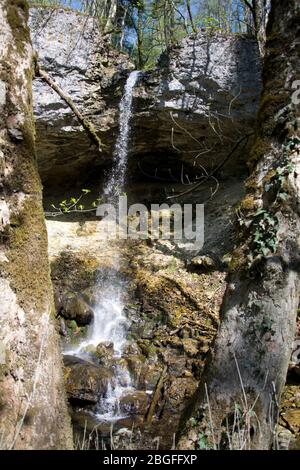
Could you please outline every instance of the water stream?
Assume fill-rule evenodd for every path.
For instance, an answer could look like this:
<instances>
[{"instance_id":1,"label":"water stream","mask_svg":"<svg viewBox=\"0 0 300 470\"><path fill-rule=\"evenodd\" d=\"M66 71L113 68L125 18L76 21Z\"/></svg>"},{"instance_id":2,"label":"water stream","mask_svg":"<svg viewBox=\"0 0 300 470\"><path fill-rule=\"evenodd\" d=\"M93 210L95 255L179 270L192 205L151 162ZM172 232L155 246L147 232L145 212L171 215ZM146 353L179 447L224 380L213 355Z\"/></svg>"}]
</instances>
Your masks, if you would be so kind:
<instances>
[{"instance_id":1,"label":"water stream","mask_svg":"<svg viewBox=\"0 0 300 470\"><path fill-rule=\"evenodd\" d=\"M126 284L118 278L118 275L114 274L100 273L98 284L99 288L99 300L94 310L94 319L89 328L87 336L77 347L64 353L84 357L88 348L92 346L96 347L101 343L109 342L113 343L115 359L121 357L126 342L128 327L128 320L124 313L124 296L126 292ZM133 91L139 77L139 71L134 71L128 77L122 99L119 106L119 131L113 157L113 168L108 175L104 187L104 194L107 202L116 204L118 195L124 191L128 154L128 146L130 134L130 123L133 95ZM119 405L121 397L133 390L128 370L116 364L114 378L110 383L105 397L99 401L96 417L101 421L112 422L125 417L121 414ZM117 254L114 264L114 273L118 273L119 258Z\"/></svg>"}]
</instances>

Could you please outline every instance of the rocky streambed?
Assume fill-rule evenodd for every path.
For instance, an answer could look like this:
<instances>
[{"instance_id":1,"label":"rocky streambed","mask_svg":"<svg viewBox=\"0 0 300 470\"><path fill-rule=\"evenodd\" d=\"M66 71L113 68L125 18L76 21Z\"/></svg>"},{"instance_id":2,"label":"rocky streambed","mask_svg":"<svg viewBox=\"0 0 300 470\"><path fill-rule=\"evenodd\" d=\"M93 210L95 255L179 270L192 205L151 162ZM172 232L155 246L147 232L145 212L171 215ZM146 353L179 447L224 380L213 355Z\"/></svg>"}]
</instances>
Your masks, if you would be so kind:
<instances>
[{"instance_id":1,"label":"rocky streambed","mask_svg":"<svg viewBox=\"0 0 300 470\"><path fill-rule=\"evenodd\" d=\"M218 325L218 312L226 285L226 273L230 259L231 239L233 207L241 195L242 186L238 180L222 188L218 199L209 204L207 218L218 218L218 230L209 227L205 254L188 256L169 240L146 241L130 240L122 245L117 241L108 243L99 239L98 220L73 220L70 214L68 221L48 219L49 251L52 262L52 273L62 345L64 352L66 385L77 441L82 442L83 434L91 436L89 445L94 446L103 441L105 446L110 446L112 437L116 446L128 446L128 442L140 448L171 448L183 414L197 387L211 343ZM85 347L78 357L68 356L68 351L74 350L87 336L95 317L95 310L105 295L105 279L118 279L127 285L123 292L122 304L128 324L125 344L120 355L115 353L112 342L107 341ZM101 419L101 404L107 395L108 389L122 369L129 372L131 382L128 390L121 397L118 404L117 419L109 422ZM119 257L119 267L116 273L114 262L117 252ZM230 203L231 210L220 205L222 200ZM229 235L225 241L224 230Z\"/></svg>"}]
</instances>

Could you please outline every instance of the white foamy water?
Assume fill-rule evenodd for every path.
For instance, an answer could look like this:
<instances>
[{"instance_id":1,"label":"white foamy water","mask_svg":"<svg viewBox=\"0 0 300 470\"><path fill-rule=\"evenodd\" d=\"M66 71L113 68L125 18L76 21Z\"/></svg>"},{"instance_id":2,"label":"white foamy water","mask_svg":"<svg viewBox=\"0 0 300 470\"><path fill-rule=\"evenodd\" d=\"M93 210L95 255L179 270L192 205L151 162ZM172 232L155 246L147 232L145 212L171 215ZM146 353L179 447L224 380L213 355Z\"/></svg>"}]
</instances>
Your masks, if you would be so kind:
<instances>
[{"instance_id":1,"label":"white foamy water","mask_svg":"<svg viewBox=\"0 0 300 470\"><path fill-rule=\"evenodd\" d=\"M128 145L130 133L130 121L134 87L138 80L140 73L139 71L134 71L129 76L125 88L124 94L119 106L120 117L119 118L119 131L114 152L114 161L115 165L110 173L106 185L105 183L104 194L110 199L119 195L124 189L126 174L128 155Z\"/></svg>"},{"instance_id":2,"label":"white foamy water","mask_svg":"<svg viewBox=\"0 0 300 470\"><path fill-rule=\"evenodd\" d=\"M78 345L65 352L67 355L84 356L91 345L95 347L104 342L112 342L114 347L114 358L121 357L126 341L129 324L124 312L124 294L125 286L116 279L116 275L112 274L99 281L99 300L94 309L94 319L88 330L87 338ZM119 107L120 114L119 119L119 132L114 151L114 166L108 177L104 187L104 193L108 202L114 203L117 196L123 192L126 176L128 153L128 146L130 134L130 121L134 87L138 80L140 72L134 71L129 76L126 83L124 94ZM100 400L96 416L101 421L112 422L125 417L120 410L120 398L133 390L128 370L116 364L114 377L109 386L105 397ZM118 269L119 260L115 259L115 268Z\"/></svg>"}]
</instances>

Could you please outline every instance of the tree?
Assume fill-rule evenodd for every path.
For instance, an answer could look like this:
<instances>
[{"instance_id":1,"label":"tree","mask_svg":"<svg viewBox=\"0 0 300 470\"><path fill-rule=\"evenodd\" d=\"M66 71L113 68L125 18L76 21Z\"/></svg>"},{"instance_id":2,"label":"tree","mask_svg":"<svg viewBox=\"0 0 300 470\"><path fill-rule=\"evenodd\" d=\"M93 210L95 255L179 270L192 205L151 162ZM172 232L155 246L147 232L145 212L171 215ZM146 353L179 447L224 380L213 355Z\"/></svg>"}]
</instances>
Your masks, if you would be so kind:
<instances>
[{"instance_id":1,"label":"tree","mask_svg":"<svg viewBox=\"0 0 300 470\"><path fill-rule=\"evenodd\" d=\"M276 448L276 425L281 394L285 383L296 327L296 320L300 291L299 231L300 227L299 198L300 151L299 104L293 102L295 81L299 75L300 53L297 43L300 20L300 3L296 0L283 1L273 0L267 34L266 55L263 74L264 86L258 120L258 131L251 158L255 164L250 178L247 183L247 197L241 204L239 210L240 232L233 258L228 284L221 311L221 323L196 396L189 412L189 418L179 443L181 449L208 447L220 448L269 449L273 443Z\"/></svg>"},{"instance_id":2,"label":"tree","mask_svg":"<svg viewBox=\"0 0 300 470\"><path fill-rule=\"evenodd\" d=\"M0 237L0 385L0 431L2 447L10 449L65 449L72 448L72 435L65 397L60 351L54 324L54 307L47 251L47 237L42 207L41 186L35 161L34 124L32 111L31 84L33 69L33 55L27 23L28 11L27 2L23 0L3 0L0 5L1 40L0 55L0 155L1 167L0 180L1 200Z\"/></svg>"},{"instance_id":3,"label":"tree","mask_svg":"<svg viewBox=\"0 0 300 470\"><path fill-rule=\"evenodd\" d=\"M249 10L252 16L253 26L255 36L258 42L261 55L263 56L265 47L266 39L266 28L269 10L270 8L270 0L243 0L246 6Z\"/></svg>"}]
</instances>

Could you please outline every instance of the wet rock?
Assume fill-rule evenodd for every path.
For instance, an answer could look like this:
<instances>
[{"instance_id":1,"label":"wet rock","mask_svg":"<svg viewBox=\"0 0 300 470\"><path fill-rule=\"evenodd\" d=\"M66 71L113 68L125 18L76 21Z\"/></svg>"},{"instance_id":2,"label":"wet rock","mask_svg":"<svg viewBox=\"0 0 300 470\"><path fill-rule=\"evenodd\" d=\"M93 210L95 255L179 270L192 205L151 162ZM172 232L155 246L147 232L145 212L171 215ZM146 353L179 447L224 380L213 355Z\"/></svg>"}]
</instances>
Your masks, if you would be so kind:
<instances>
[{"instance_id":1,"label":"wet rock","mask_svg":"<svg viewBox=\"0 0 300 470\"><path fill-rule=\"evenodd\" d=\"M67 335L67 330L64 319L61 318L60 321L60 327L59 331L60 335L66 337Z\"/></svg>"},{"instance_id":2,"label":"wet rock","mask_svg":"<svg viewBox=\"0 0 300 470\"><path fill-rule=\"evenodd\" d=\"M67 395L70 402L75 405L79 405L83 406L93 404L97 404L100 398L106 394L109 382L113 376L112 372L106 368L97 366L91 363L78 358L65 356L64 360L65 364L65 378Z\"/></svg>"},{"instance_id":3,"label":"wet rock","mask_svg":"<svg viewBox=\"0 0 300 470\"><path fill-rule=\"evenodd\" d=\"M214 270L217 269L217 264L215 260L208 256L195 256L191 261L189 268L194 271L205 272L209 272Z\"/></svg>"},{"instance_id":4,"label":"wet rock","mask_svg":"<svg viewBox=\"0 0 300 470\"><path fill-rule=\"evenodd\" d=\"M161 365L157 364L149 364L145 369L143 379L143 384L145 388L147 391L152 390L154 390L161 376L162 370L162 369Z\"/></svg>"},{"instance_id":5,"label":"wet rock","mask_svg":"<svg viewBox=\"0 0 300 470\"><path fill-rule=\"evenodd\" d=\"M94 316L94 312L92 308L88 305L80 295L70 293L65 296L62 302L62 307L61 314L64 318L74 320L76 321L78 325L83 326L90 324Z\"/></svg>"},{"instance_id":6,"label":"wet rock","mask_svg":"<svg viewBox=\"0 0 300 470\"><path fill-rule=\"evenodd\" d=\"M186 400L192 396L195 391L197 387L197 382L194 378L190 377L186 377L182 378L175 378L166 389L165 395L166 399L165 409L170 411L174 411L179 412L183 410L186 404Z\"/></svg>"},{"instance_id":7,"label":"wet rock","mask_svg":"<svg viewBox=\"0 0 300 470\"><path fill-rule=\"evenodd\" d=\"M150 340L154 338L155 334L154 332L153 325L150 324L152 323L145 323L142 329L141 337L142 339L146 339Z\"/></svg>"},{"instance_id":8,"label":"wet rock","mask_svg":"<svg viewBox=\"0 0 300 470\"><path fill-rule=\"evenodd\" d=\"M90 306L94 308L97 303L99 298L99 287L97 286L95 287L90 287L81 292L82 297L85 302Z\"/></svg>"},{"instance_id":9,"label":"wet rock","mask_svg":"<svg viewBox=\"0 0 300 470\"><path fill-rule=\"evenodd\" d=\"M186 365L187 359L184 355L176 354L176 350L168 349L166 349L162 354L163 359L164 361L168 366L168 373L176 377L180 377L184 373Z\"/></svg>"},{"instance_id":10,"label":"wet rock","mask_svg":"<svg viewBox=\"0 0 300 470\"><path fill-rule=\"evenodd\" d=\"M120 364L121 358L114 357L114 346L112 342L106 341L98 344L97 346L92 344L88 345L83 348L84 353L87 353L93 363L104 366L112 370Z\"/></svg>"},{"instance_id":11,"label":"wet rock","mask_svg":"<svg viewBox=\"0 0 300 470\"><path fill-rule=\"evenodd\" d=\"M192 357L196 356L199 352L199 345L198 341L191 338L186 338L182 340L182 342L184 351L187 355L188 357Z\"/></svg>"},{"instance_id":12,"label":"wet rock","mask_svg":"<svg viewBox=\"0 0 300 470\"><path fill-rule=\"evenodd\" d=\"M136 385L138 385L139 384L141 380L141 376L144 369L145 358L143 355L139 354L133 354L131 355L127 355L124 357L126 361L130 374Z\"/></svg>"},{"instance_id":13,"label":"wet rock","mask_svg":"<svg viewBox=\"0 0 300 470\"><path fill-rule=\"evenodd\" d=\"M132 341L131 342L127 342L129 343L125 346L123 355L125 356L132 355L136 355L140 354L140 350L136 342Z\"/></svg>"},{"instance_id":14,"label":"wet rock","mask_svg":"<svg viewBox=\"0 0 300 470\"><path fill-rule=\"evenodd\" d=\"M157 349L150 340L140 339L142 340L138 340L137 343L142 353L150 360L156 360L157 354Z\"/></svg>"},{"instance_id":15,"label":"wet rock","mask_svg":"<svg viewBox=\"0 0 300 470\"><path fill-rule=\"evenodd\" d=\"M98 344L95 351L95 355L99 362L99 363L104 365L107 364L111 364L113 359L114 353L114 346L112 342L107 341Z\"/></svg>"},{"instance_id":16,"label":"wet rock","mask_svg":"<svg viewBox=\"0 0 300 470\"><path fill-rule=\"evenodd\" d=\"M127 415L145 415L147 410L149 399L148 395L143 391L136 391L120 398L120 408L121 412Z\"/></svg>"}]
</instances>

